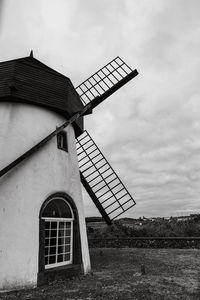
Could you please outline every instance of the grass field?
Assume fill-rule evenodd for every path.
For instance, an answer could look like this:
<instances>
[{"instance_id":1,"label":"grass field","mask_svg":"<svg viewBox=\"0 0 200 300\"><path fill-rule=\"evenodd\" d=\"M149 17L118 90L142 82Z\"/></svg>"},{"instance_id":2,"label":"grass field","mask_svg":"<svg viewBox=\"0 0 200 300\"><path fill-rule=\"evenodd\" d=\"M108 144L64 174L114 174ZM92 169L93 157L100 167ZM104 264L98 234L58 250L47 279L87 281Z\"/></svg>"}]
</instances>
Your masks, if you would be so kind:
<instances>
[{"instance_id":1,"label":"grass field","mask_svg":"<svg viewBox=\"0 0 200 300\"><path fill-rule=\"evenodd\" d=\"M72 300L76 299L83 300L104 299L109 300L113 299L124 300L132 300L136 299L140 300L159 299L184 299L193 300L200 299L200 250L192 249L187 250L181 249L116 249L109 248L105 249L90 249L93 274L67 281L54 282L50 285L30 290L6 293L7 294L0 294L0 299L7 299L11 300L18 299L30 299L34 300L39 299L58 300L63 299ZM141 275L144 270L146 274Z\"/></svg>"}]
</instances>

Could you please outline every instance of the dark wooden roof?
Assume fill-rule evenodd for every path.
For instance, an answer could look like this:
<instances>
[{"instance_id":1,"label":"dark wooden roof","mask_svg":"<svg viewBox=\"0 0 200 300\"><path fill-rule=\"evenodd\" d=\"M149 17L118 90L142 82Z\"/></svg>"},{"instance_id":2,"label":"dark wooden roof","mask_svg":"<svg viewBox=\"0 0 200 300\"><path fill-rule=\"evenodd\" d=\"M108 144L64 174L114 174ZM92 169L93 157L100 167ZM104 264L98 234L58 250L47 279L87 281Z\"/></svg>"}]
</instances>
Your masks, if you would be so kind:
<instances>
[{"instance_id":1,"label":"dark wooden roof","mask_svg":"<svg viewBox=\"0 0 200 300\"><path fill-rule=\"evenodd\" d=\"M68 119L71 116L82 109L83 105L78 94L72 84L69 78L52 69L33 57L29 56L0 63L0 101L5 101L20 102L42 106L52 110L62 115ZM81 117L75 125L75 129L77 130L77 124L79 125L79 129L83 130L83 121Z\"/></svg>"}]
</instances>

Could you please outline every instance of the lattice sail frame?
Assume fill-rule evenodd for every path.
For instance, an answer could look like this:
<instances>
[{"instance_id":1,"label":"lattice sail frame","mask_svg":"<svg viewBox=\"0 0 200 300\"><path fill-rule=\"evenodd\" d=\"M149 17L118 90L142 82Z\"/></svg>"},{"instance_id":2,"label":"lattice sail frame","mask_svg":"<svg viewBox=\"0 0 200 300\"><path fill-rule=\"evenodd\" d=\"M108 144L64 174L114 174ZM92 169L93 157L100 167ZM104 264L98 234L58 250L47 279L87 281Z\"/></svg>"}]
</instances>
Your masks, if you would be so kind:
<instances>
[{"instance_id":1,"label":"lattice sail frame","mask_svg":"<svg viewBox=\"0 0 200 300\"><path fill-rule=\"evenodd\" d=\"M136 204L134 200L124 185L108 162L87 131L83 131L85 132L77 139L76 147L77 145L77 150L79 166L81 175L82 175L92 191L95 195L99 202L97 206L98 209L101 210L101 206L109 219L112 220L116 218L132 207Z\"/></svg>"},{"instance_id":2,"label":"lattice sail frame","mask_svg":"<svg viewBox=\"0 0 200 300\"><path fill-rule=\"evenodd\" d=\"M101 96L107 92L111 89L126 77L132 73L134 72L118 55L117 57L100 69L86 80L79 85L76 89L80 97L83 104L86 105L91 102L96 98Z\"/></svg>"}]
</instances>

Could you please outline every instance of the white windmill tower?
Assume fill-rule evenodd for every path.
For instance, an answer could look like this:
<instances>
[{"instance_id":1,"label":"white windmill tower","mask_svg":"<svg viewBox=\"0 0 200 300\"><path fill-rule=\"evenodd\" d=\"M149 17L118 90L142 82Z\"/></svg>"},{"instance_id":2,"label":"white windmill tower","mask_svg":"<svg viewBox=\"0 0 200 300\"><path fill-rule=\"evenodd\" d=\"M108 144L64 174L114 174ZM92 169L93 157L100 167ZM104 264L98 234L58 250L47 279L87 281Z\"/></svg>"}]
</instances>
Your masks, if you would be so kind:
<instances>
[{"instance_id":1,"label":"white windmill tower","mask_svg":"<svg viewBox=\"0 0 200 300\"><path fill-rule=\"evenodd\" d=\"M81 190L81 182L105 220L110 225L112 220L136 204L136 203L90 136L83 128L83 119L85 115L92 113L92 109L138 74L137 70L133 70L129 67L118 57L98 71L79 86L75 90L69 78L55 71L34 58L31 51L31 56L0 63L0 209L0 290L11 289L40 285L59 276L70 277L81 271L85 273L90 272L90 263Z\"/></svg>"}]
</instances>

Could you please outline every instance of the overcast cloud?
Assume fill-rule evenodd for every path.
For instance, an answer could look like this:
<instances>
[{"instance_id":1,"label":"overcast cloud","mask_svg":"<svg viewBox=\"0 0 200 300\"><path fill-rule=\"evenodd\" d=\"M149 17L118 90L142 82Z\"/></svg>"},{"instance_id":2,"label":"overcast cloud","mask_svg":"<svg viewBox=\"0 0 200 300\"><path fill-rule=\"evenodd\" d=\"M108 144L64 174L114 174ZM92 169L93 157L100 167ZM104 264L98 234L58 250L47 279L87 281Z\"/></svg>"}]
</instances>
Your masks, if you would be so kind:
<instances>
[{"instance_id":1,"label":"overcast cloud","mask_svg":"<svg viewBox=\"0 0 200 300\"><path fill-rule=\"evenodd\" d=\"M99 146L118 174L136 200L137 205L125 215L130 217L147 216L167 216L199 212L200 176L200 86L199 82L200 66L200 1L196 0L122 0L33 0L6 0L1 8L0 39L0 61L29 55L30 50L34 49L34 56L45 63L71 78L72 82L76 86L105 64L118 55L123 59L133 68L137 68L140 74L123 88L112 96L95 110L93 115L87 117L85 126ZM98 215L88 196L84 193L86 215Z\"/></svg>"}]
</instances>

